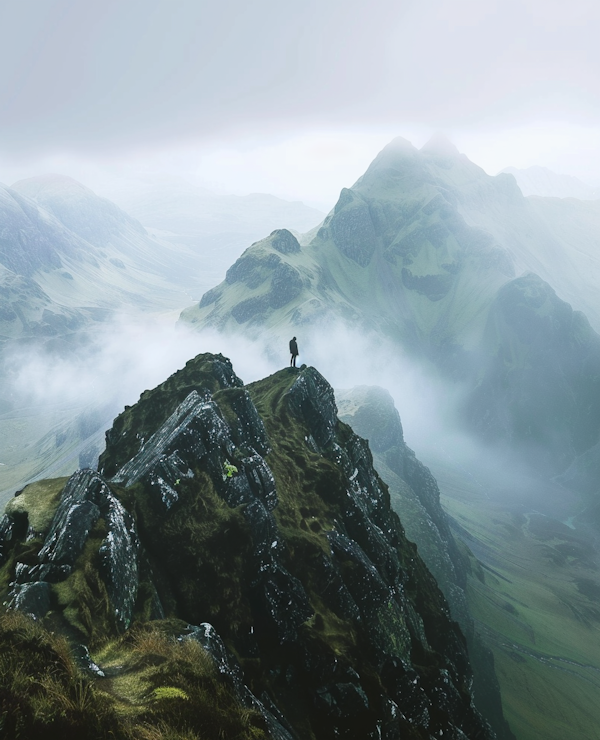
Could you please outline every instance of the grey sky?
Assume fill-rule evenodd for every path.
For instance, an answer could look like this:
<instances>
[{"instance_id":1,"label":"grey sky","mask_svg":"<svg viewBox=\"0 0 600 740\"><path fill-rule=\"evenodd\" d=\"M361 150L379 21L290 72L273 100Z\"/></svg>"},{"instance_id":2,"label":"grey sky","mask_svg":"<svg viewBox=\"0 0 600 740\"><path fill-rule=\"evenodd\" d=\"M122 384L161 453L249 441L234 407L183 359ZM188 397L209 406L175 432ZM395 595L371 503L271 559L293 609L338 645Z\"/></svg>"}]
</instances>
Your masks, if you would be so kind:
<instances>
[{"instance_id":1,"label":"grey sky","mask_svg":"<svg viewBox=\"0 0 600 740\"><path fill-rule=\"evenodd\" d=\"M206 1L179 0L0 0L0 162L10 174L24 164L50 157L95 162L150 158L170 150L203 152L204 159L212 152L274 146L305 133L333 135L338 131L384 138L397 134L415 138L443 128L473 158L486 146L505 147L507 156L497 166L539 164L557 168L551 157L561 136L566 162L572 148L572 174L600 178L600 161L581 152L596 142L600 113L600 4L587 0L374 0L302 0ZM510 146L520 130L522 149L538 139L536 128L546 131L548 157L529 162L510 159ZM578 143L565 146L564 136Z\"/></svg>"}]
</instances>

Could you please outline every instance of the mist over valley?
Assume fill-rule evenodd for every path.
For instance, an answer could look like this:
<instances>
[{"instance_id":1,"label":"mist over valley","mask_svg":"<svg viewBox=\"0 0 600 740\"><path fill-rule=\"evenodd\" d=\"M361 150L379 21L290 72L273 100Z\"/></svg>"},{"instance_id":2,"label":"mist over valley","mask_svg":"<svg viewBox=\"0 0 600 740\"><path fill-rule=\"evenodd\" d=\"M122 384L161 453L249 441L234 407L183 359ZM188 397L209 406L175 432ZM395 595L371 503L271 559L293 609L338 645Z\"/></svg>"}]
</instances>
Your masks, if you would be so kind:
<instances>
[{"instance_id":1,"label":"mist over valley","mask_svg":"<svg viewBox=\"0 0 600 740\"><path fill-rule=\"evenodd\" d=\"M331 455L351 478L370 455L409 537L435 578L466 638L475 679L474 702L499 738L583 737L596 725L599 657L592 636L598 632L598 450L600 446L600 316L596 295L599 201L524 196L511 174L489 175L437 136L419 150L400 138L390 143L352 187L344 189L329 215L267 196L225 199L180 185L153 183L128 197L137 218L73 180L57 176L31 178L2 189L1 430L0 488L13 529L20 499L28 516L41 480L68 477L79 468L96 470L126 491L138 480L119 472L140 465L138 497L161 495L167 512L183 478L208 475L219 491L220 468L193 447L183 453L187 393L210 376L211 395L242 385L257 388L256 403L275 430L282 421L261 398L300 377L309 385L294 410L312 430L304 455ZM322 376L336 389L337 414L371 445L352 462L340 463L323 432L319 393L329 397L327 424L335 426L336 406ZM44 621L58 609L27 600L46 580L30 575L11 591L12 604ZM229 456L251 442L238 439L232 413L245 421L237 401L229 399L216 416L232 426ZM417 618L406 631L386 624L378 638L417 640ZM374 561L380 556L376 520L359 535ZM298 336L302 369L285 371L289 337ZM307 503L298 521L316 534L324 525ZM204 365L232 361L236 382ZM149 581L180 615L180 597ZM450 710L433 723L439 728L460 725ZM577 706L577 719L567 732L564 718L568 707ZM310 727L330 727L320 708ZM393 590L388 563L378 576ZM415 714L410 722L425 729L431 721ZM240 451L235 466L251 469ZM351 678L352 692L368 690ZM109 506L94 495L89 506ZM384 655L401 648L378 645ZM525 685L529 693L526 709L521 700ZM364 620L370 608L359 603ZM220 630L229 630L214 612Z\"/></svg>"}]
</instances>

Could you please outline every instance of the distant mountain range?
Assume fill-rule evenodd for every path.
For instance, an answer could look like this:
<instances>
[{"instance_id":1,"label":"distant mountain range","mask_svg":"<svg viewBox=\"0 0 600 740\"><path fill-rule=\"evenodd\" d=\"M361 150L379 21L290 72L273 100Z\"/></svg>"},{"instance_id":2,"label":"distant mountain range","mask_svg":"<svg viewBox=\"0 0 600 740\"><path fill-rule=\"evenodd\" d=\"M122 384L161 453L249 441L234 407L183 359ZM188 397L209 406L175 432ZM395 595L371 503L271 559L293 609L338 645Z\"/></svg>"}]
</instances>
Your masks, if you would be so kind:
<instances>
[{"instance_id":1,"label":"distant mountain range","mask_svg":"<svg viewBox=\"0 0 600 740\"><path fill-rule=\"evenodd\" d=\"M0 186L0 267L3 290L0 299L0 339L62 335L81 327L93 319L103 320L113 310L164 310L176 308L186 302L185 290L179 287L172 272L181 258L181 250L152 239L141 224L110 202L97 196L89 189L67 177L47 176L20 181L11 188Z\"/></svg>"},{"instance_id":2,"label":"distant mountain range","mask_svg":"<svg viewBox=\"0 0 600 740\"><path fill-rule=\"evenodd\" d=\"M176 234L203 235L225 233L254 234L253 238L258 238L276 228L284 227L301 232L307 231L315 226L324 218L325 214L300 202L290 202L265 193L254 193L243 196L216 193L174 176L158 175L130 180L123 180L103 188L111 200L148 227L170 231Z\"/></svg>"},{"instance_id":3,"label":"distant mountain range","mask_svg":"<svg viewBox=\"0 0 600 740\"><path fill-rule=\"evenodd\" d=\"M16 182L11 188L0 186L0 284L0 338L65 334L115 310L126 311L180 309L190 302L190 293L198 296L221 275L247 242L284 223L303 231L320 223L324 215L299 203L289 203L268 195L218 196L175 179L145 182L135 196L124 197L133 215L69 177L49 174ZM142 216L144 226L135 216Z\"/></svg>"},{"instance_id":4,"label":"distant mountain range","mask_svg":"<svg viewBox=\"0 0 600 740\"><path fill-rule=\"evenodd\" d=\"M561 635L597 625L597 539L600 456L600 336L600 307L597 300L600 201L524 196L510 173L491 177L439 137L419 150L400 138L388 145L315 230L323 215L267 196L225 200L179 183L148 185L132 215L69 178L41 176L0 190L0 347L49 341L69 348L118 310L135 313L171 310L230 264L224 280L181 316L189 326L222 330L224 347L241 335L279 346L297 333L303 353L316 335L331 337L330 352L340 351L331 328L344 324L349 336L370 337L438 373L446 389L464 389L459 420L477 442L492 441L494 466L477 459L485 475L453 458L443 467L445 449L432 459L445 475L439 486L454 491L449 519L433 476L405 444L398 413L385 390L364 387L337 394L341 418L370 440L376 467L388 485L391 501L466 633L476 676L475 690L502 737L509 738L487 652L472 625L500 658L502 692L511 691L510 719L556 740L566 736L549 709L569 718L576 698L587 727L596 727L597 694L579 691L578 670L594 691L598 663L585 631L565 647ZM256 451L271 455L283 505L276 510L289 548L285 568L332 525L347 538L361 536L387 579L393 558L379 546L392 530L376 498L369 449L336 420L332 390L314 368L283 370L244 389L224 358L205 354L154 391L146 392L115 421L99 466L108 483L90 470L72 477L62 509L70 512L71 494L85 492L86 511L130 509L152 555L157 588L171 612L195 624L187 596L208 561L230 588L231 563L222 565L223 548L202 550L200 571L186 572L191 559L179 549L197 513L198 491L213 508L197 530L212 539L206 521L223 523L223 536L234 534L219 495L238 512L258 480L269 512L275 500ZM76 467L94 467L114 409L95 396L86 408L11 411L11 399L0 396L0 427L11 475L2 494L14 493L14 481L70 473ZM26 550L12 604L61 611L86 633L82 645L105 628L103 613L125 596L127 612L147 619L158 603L146 560L140 561L141 597L135 601L136 579L109 595L97 617L86 592L73 591L75 601L63 601L29 569L43 551ZM49 525L65 480L40 482L12 500L4 540L13 548L30 542L22 511ZM207 580L198 598L257 679L257 657L229 634L230 606ZM409 580L403 612L436 624L426 635L448 646L447 613L441 623L429 606L443 602L433 584L417 598ZM330 543L360 597L372 592L363 556L336 535ZM536 467L532 495L522 498L502 469L518 452ZM368 607L361 619L381 641L398 634L395 606L388 600L381 625ZM276 669L259 679L277 687L277 701L296 695L298 673ZM330 723L340 685L362 689L357 672L323 693L321 682L314 690ZM310 636L352 635L318 605ZM178 526L164 530L165 511L189 494ZM279 540L259 517L260 543L271 553ZM5 564L5 590L16 583L13 554ZM269 591L288 615L291 590ZM418 619L412 617L411 640L424 646ZM373 506L378 517L360 533L364 512ZM320 575L300 560L297 578ZM419 563L414 546L401 545L409 563ZM443 734L455 731L445 716L434 725ZM92 541L113 541L106 531L95 529ZM206 385L214 395L214 415L209 396L193 397ZM431 696L445 697L446 688L431 684ZM234 567L253 562L250 547ZM466 734L486 737L477 721ZM559 690L547 692L557 666ZM263 235L238 258L239 246ZM364 688L379 698L378 679ZM51 491L49 510L37 503ZM328 729L317 711L314 727ZM239 582L255 589L256 583L244 576ZM350 722L356 738L368 736ZM443 660L461 658L464 647ZM265 646L276 632L264 630ZM418 584L430 578L419 569ZM411 721L401 725L412 736Z\"/></svg>"},{"instance_id":5,"label":"distant mountain range","mask_svg":"<svg viewBox=\"0 0 600 740\"><path fill-rule=\"evenodd\" d=\"M559 198L574 198L582 200L596 200L600 198L600 189L590 186L573 176L556 173L544 167L538 166L534 166L524 169L509 167L505 168L500 172L512 174L515 178L524 196L537 196Z\"/></svg>"},{"instance_id":6,"label":"distant mountain range","mask_svg":"<svg viewBox=\"0 0 600 740\"><path fill-rule=\"evenodd\" d=\"M600 434L600 339L583 315L574 311L563 299L587 311L597 327L600 323L600 307L597 300L597 245L600 240L600 202L556 201L524 198L511 175L489 176L446 141L434 139L419 151L406 141L398 138L385 148L353 187L345 190L311 243L303 247L288 230L280 230L249 248L228 271L224 282L204 295L199 305L184 311L181 319L193 325L283 340L302 331L305 343L313 330L323 333L330 322L340 322L365 334L377 335L416 357L433 364L447 377L461 380L470 390L463 411L471 428L486 439L510 443L544 469L558 472L597 442Z\"/></svg>"}]
</instances>

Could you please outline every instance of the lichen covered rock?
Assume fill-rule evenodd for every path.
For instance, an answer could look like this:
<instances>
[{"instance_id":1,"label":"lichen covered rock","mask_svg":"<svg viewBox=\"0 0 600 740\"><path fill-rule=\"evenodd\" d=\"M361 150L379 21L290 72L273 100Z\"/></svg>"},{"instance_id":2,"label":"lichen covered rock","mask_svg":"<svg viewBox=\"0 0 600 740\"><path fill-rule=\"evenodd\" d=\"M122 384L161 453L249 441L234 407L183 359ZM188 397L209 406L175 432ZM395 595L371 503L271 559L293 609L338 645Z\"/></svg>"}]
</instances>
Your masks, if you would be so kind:
<instances>
[{"instance_id":1,"label":"lichen covered rock","mask_svg":"<svg viewBox=\"0 0 600 740\"><path fill-rule=\"evenodd\" d=\"M64 486L48 531L39 548L30 549L24 562L15 551L14 578L8 596L9 606L41 619L49 612L59 608L59 593L50 586L66 582L84 567L84 562L93 563L107 595L107 603L114 626L121 631L130 625L139 585L139 540L133 518L126 510L101 476L93 470L80 470L73 474ZM20 513L16 507L11 507L3 522L5 532L14 533ZM14 537L14 546L27 529L21 521L21 536Z\"/></svg>"}]
</instances>

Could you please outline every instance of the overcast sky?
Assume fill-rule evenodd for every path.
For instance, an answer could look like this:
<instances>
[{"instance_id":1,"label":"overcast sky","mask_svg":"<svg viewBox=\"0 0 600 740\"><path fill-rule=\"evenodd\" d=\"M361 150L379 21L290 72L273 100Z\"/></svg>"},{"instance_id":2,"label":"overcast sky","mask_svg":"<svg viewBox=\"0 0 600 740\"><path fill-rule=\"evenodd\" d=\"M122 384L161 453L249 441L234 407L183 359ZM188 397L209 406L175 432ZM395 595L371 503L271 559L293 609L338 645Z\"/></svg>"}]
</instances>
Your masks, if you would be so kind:
<instances>
[{"instance_id":1,"label":"overcast sky","mask_svg":"<svg viewBox=\"0 0 600 740\"><path fill-rule=\"evenodd\" d=\"M260 191L326 204L334 200L340 188L353 182L388 140L400 134L419 146L435 131L444 131L462 151L492 174L506 166L543 165L593 183L600 182L600 3L590 0L358 0L210 0L0 0L0 182L49 171L66 172L93 186L104 178L148 172L171 172L232 192Z\"/></svg>"}]
</instances>

